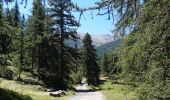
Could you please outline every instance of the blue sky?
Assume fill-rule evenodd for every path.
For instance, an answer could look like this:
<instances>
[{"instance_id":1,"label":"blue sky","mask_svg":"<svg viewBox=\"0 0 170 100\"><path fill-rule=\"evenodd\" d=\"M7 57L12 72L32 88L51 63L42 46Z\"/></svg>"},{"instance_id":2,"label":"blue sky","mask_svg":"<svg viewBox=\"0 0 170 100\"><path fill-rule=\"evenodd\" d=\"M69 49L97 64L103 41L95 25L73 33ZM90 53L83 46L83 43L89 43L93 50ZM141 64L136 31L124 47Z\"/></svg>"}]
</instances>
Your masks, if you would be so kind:
<instances>
[{"instance_id":1,"label":"blue sky","mask_svg":"<svg viewBox=\"0 0 170 100\"><path fill-rule=\"evenodd\" d=\"M82 17L80 22L81 26L79 27L77 31L82 33L86 33L87 32L91 34L109 34L113 33L111 31L114 27L113 23L112 22L112 21L107 19L107 15L105 16L98 16L96 15L98 11L88 11L84 13L84 17ZM72 1L81 7L85 8L89 7L94 6L95 2L100 0L74 0ZM26 16L31 15L32 5L32 1L34 0L28 0L28 3L26 8L24 8L25 4L21 5L20 6L20 12L26 15ZM77 20L78 20L79 16L80 15L76 13L74 14ZM13 5L14 4L10 4L7 6L11 8ZM20 4L20 0L18 0L19 2ZM93 19L92 17L93 14ZM92 16L91 14L92 12Z\"/></svg>"}]
</instances>

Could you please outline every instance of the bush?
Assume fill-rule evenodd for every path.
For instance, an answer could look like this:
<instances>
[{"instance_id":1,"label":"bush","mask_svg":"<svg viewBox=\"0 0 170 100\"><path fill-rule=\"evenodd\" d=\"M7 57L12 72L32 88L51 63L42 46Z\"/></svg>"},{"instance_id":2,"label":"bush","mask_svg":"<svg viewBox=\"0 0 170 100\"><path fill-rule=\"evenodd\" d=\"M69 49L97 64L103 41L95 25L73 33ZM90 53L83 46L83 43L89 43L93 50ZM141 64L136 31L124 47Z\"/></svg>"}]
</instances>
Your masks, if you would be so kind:
<instances>
[{"instance_id":1,"label":"bush","mask_svg":"<svg viewBox=\"0 0 170 100\"><path fill-rule=\"evenodd\" d=\"M13 79L14 73L10 68L6 67L0 67L0 77L11 80Z\"/></svg>"}]
</instances>

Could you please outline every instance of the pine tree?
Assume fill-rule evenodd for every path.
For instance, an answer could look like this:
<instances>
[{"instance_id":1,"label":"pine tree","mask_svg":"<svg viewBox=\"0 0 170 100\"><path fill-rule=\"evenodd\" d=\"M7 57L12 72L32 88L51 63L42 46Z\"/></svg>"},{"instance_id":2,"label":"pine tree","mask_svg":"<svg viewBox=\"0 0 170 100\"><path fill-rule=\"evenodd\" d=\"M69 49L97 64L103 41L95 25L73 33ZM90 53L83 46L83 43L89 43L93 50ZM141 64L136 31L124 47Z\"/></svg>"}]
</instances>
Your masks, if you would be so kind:
<instances>
[{"instance_id":1,"label":"pine tree","mask_svg":"<svg viewBox=\"0 0 170 100\"><path fill-rule=\"evenodd\" d=\"M4 21L3 8L3 0L0 0L0 77L6 78L8 79L12 79L12 71L7 68L7 60L10 60L10 55L9 55L11 52L12 42L11 33L10 35L11 27ZM6 3L8 2L7 0Z\"/></svg>"},{"instance_id":2,"label":"pine tree","mask_svg":"<svg viewBox=\"0 0 170 100\"><path fill-rule=\"evenodd\" d=\"M19 9L18 0L16 0L15 5L13 9L13 26L16 27L21 27L21 19Z\"/></svg>"},{"instance_id":3,"label":"pine tree","mask_svg":"<svg viewBox=\"0 0 170 100\"><path fill-rule=\"evenodd\" d=\"M8 24L11 26L13 25L13 20L12 13L11 9L10 11L9 8L6 8L5 15L5 21L9 23Z\"/></svg>"},{"instance_id":4,"label":"pine tree","mask_svg":"<svg viewBox=\"0 0 170 100\"><path fill-rule=\"evenodd\" d=\"M19 51L20 39L21 25L21 18L19 9L18 0L16 0L15 3L14 7L10 10L7 8L5 17L6 21L15 31L10 32L12 40L12 50L11 52L16 54L16 55L12 55L16 57L18 53ZM18 62L16 62L15 65L18 65Z\"/></svg>"},{"instance_id":5,"label":"pine tree","mask_svg":"<svg viewBox=\"0 0 170 100\"><path fill-rule=\"evenodd\" d=\"M86 74L87 80L90 85L98 85L100 81L99 79L99 75L100 69L96 61L97 60L96 51L93 45L92 46L92 41L91 36L87 33L84 38L83 40L83 44L84 54L83 53L84 57L84 65L86 69Z\"/></svg>"},{"instance_id":6,"label":"pine tree","mask_svg":"<svg viewBox=\"0 0 170 100\"><path fill-rule=\"evenodd\" d=\"M32 68L32 69L36 69L39 73L39 70L41 62L40 59L41 61L40 54L41 56L40 48L41 50L40 44L42 41L44 35L45 29L44 23L45 17L45 10L42 4L42 0L34 0L33 3L33 7L32 16L28 19L29 23L26 31L27 31L28 38L27 38L29 42L28 47L29 45L28 49L30 49L29 51L31 56Z\"/></svg>"},{"instance_id":7,"label":"pine tree","mask_svg":"<svg viewBox=\"0 0 170 100\"><path fill-rule=\"evenodd\" d=\"M20 59L19 73L18 79L20 80L21 79L20 75L21 77L21 73L24 67L24 37L25 23L25 17L23 14L22 19L22 30L20 36L20 54L19 61Z\"/></svg>"},{"instance_id":8,"label":"pine tree","mask_svg":"<svg viewBox=\"0 0 170 100\"><path fill-rule=\"evenodd\" d=\"M0 0L0 54L5 54L6 55L10 53L11 51L11 35L9 33L10 26L8 26L4 20L3 11L3 2L4 1Z\"/></svg>"},{"instance_id":9,"label":"pine tree","mask_svg":"<svg viewBox=\"0 0 170 100\"><path fill-rule=\"evenodd\" d=\"M60 82L61 88L66 89L70 83L71 79L69 75L71 72L72 68L69 66L73 66L71 65L72 57L74 57L73 53L74 49L75 48L69 47L64 43L69 39L70 39L74 40L76 37L76 32L75 28L79 25L78 24L71 12L73 8L73 2L72 4L71 0L49 0L49 4L51 7L51 11L50 15L52 18L52 24L53 26L51 28L53 32L53 36L56 37L56 42L60 43L59 44L60 49L59 54L60 61L59 62L60 64L61 76L59 80Z\"/></svg>"},{"instance_id":10,"label":"pine tree","mask_svg":"<svg viewBox=\"0 0 170 100\"><path fill-rule=\"evenodd\" d=\"M3 0L0 0L0 21L2 21L3 13ZM14 1L12 0L4 0L4 2L8 4L8 3ZM1 23L0 25L2 25Z\"/></svg>"}]
</instances>

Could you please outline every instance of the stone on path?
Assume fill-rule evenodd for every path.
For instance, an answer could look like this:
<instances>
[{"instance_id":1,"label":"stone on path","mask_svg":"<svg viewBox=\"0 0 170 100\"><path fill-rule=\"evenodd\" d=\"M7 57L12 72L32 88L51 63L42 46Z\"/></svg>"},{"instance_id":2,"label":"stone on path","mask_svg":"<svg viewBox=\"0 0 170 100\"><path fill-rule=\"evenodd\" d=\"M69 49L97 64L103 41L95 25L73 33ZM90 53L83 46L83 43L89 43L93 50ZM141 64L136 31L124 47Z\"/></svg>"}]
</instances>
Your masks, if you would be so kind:
<instances>
[{"instance_id":1,"label":"stone on path","mask_svg":"<svg viewBox=\"0 0 170 100\"><path fill-rule=\"evenodd\" d=\"M64 91L60 90L58 91L52 92L51 91L50 96L59 97L66 95L68 94Z\"/></svg>"}]
</instances>

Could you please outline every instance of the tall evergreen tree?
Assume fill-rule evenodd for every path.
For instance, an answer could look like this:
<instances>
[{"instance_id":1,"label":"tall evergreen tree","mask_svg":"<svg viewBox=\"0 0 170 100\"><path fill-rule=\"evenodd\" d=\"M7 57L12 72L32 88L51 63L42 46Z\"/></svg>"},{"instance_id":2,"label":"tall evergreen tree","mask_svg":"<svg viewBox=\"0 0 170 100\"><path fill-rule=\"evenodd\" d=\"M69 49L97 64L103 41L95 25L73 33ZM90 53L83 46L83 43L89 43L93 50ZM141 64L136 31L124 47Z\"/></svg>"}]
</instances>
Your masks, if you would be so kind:
<instances>
[{"instance_id":1,"label":"tall evergreen tree","mask_svg":"<svg viewBox=\"0 0 170 100\"><path fill-rule=\"evenodd\" d=\"M11 53L11 49L12 41L11 34L9 32L11 31L11 27L5 22L3 12L3 0L0 0L0 77L9 78L7 79L12 79L12 73L7 67L8 64L7 63L8 60L10 60L10 56L9 54ZM7 4L9 1L6 1Z\"/></svg>"},{"instance_id":2,"label":"tall evergreen tree","mask_svg":"<svg viewBox=\"0 0 170 100\"><path fill-rule=\"evenodd\" d=\"M16 0L15 5L13 9L13 26L17 27L21 27L21 19L19 9L18 0Z\"/></svg>"},{"instance_id":3,"label":"tall evergreen tree","mask_svg":"<svg viewBox=\"0 0 170 100\"><path fill-rule=\"evenodd\" d=\"M16 31L15 32L11 32L12 34L13 47L12 51L13 49L13 52L17 52L15 53L19 54L19 49L17 49L21 46L19 46L20 44L20 40L21 26L22 26L21 23L21 17L19 9L18 0L16 0L15 3L14 7L11 9L9 13L11 14L12 18L12 22L11 26L15 28ZM9 18L8 22L11 23L10 19ZM16 56L15 54L14 56Z\"/></svg>"},{"instance_id":4,"label":"tall evergreen tree","mask_svg":"<svg viewBox=\"0 0 170 100\"><path fill-rule=\"evenodd\" d=\"M4 22L3 17L3 0L0 0L0 32L3 33L7 32L8 30L8 33L10 29L11 31L11 27ZM11 1L9 0L10 1L6 0L6 4L7 3Z\"/></svg>"},{"instance_id":5,"label":"tall evergreen tree","mask_svg":"<svg viewBox=\"0 0 170 100\"><path fill-rule=\"evenodd\" d=\"M26 28L30 28L28 29L29 31L29 35L28 33L29 38L29 42L32 42L28 45L31 46L28 48L32 48L30 50L32 61L32 68L35 68L35 66L38 72L41 63L40 62L41 58L40 57L41 52L40 51L41 47L40 49L40 42L41 42L44 35L44 31L45 27L44 25L45 15L45 10L42 4L42 0L34 0L33 3L33 8L32 15L29 21L30 21L30 25Z\"/></svg>"},{"instance_id":6,"label":"tall evergreen tree","mask_svg":"<svg viewBox=\"0 0 170 100\"><path fill-rule=\"evenodd\" d=\"M0 0L0 54L4 54L5 55L10 53L11 49L11 35L9 33L10 26L8 26L4 20L3 11L3 2L4 1Z\"/></svg>"},{"instance_id":7,"label":"tall evergreen tree","mask_svg":"<svg viewBox=\"0 0 170 100\"><path fill-rule=\"evenodd\" d=\"M72 4L71 0L49 0L49 4L51 7L51 11L50 15L52 18L52 22L53 26L51 28L53 32L53 36L57 38L56 41L57 42L59 43L60 51L59 50L60 55L59 56L60 60L59 60L61 73L60 82L61 82L60 84L61 86L59 87L66 89L70 83L70 79L71 80L69 75L71 71L72 68L70 68L72 59L72 57L74 57L72 52L74 51L73 48L67 46L65 43L68 39L70 39L74 40L76 37L76 32L75 28L79 25L78 24L71 12L73 9L73 2Z\"/></svg>"},{"instance_id":8,"label":"tall evergreen tree","mask_svg":"<svg viewBox=\"0 0 170 100\"><path fill-rule=\"evenodd\" d=\"M20 75L21 76L22 69L24 68L24 37L25 23L25 17L23 14L22 19L22 29L21 27L22 30L20 36L20 57L19 58L20 60L19 73L18 79L21 79Z\"/></svg>"},{"instance_id":9,"label":"tall evergreen tree","mask_svg":"<svg viewBox=\"0 0 170 100\"><path fill-rule=\"evenodd\" d=\"M86 74L87 80L90 85L98 85L100 83L99 76L100 69L96 61L97 61L96 51L93 45L92 46L92 41L91 36L87 33L84 38L83 41L83 45L84 53L83 51L84 55L84 65L86 69Z\"/></svg>"},{"instance_id":10,"label":"tall evergreen tree","mask_svg":"<svg viewBox=\"0 0 170 100\"><path fill-rule=\"evenodd\" d=\"M8 23L11 27L13 24L13 19L11 10L8 9L10 8L6 8L5 15L5 21L8 22Z\"/></svg>"}]
</instances>

